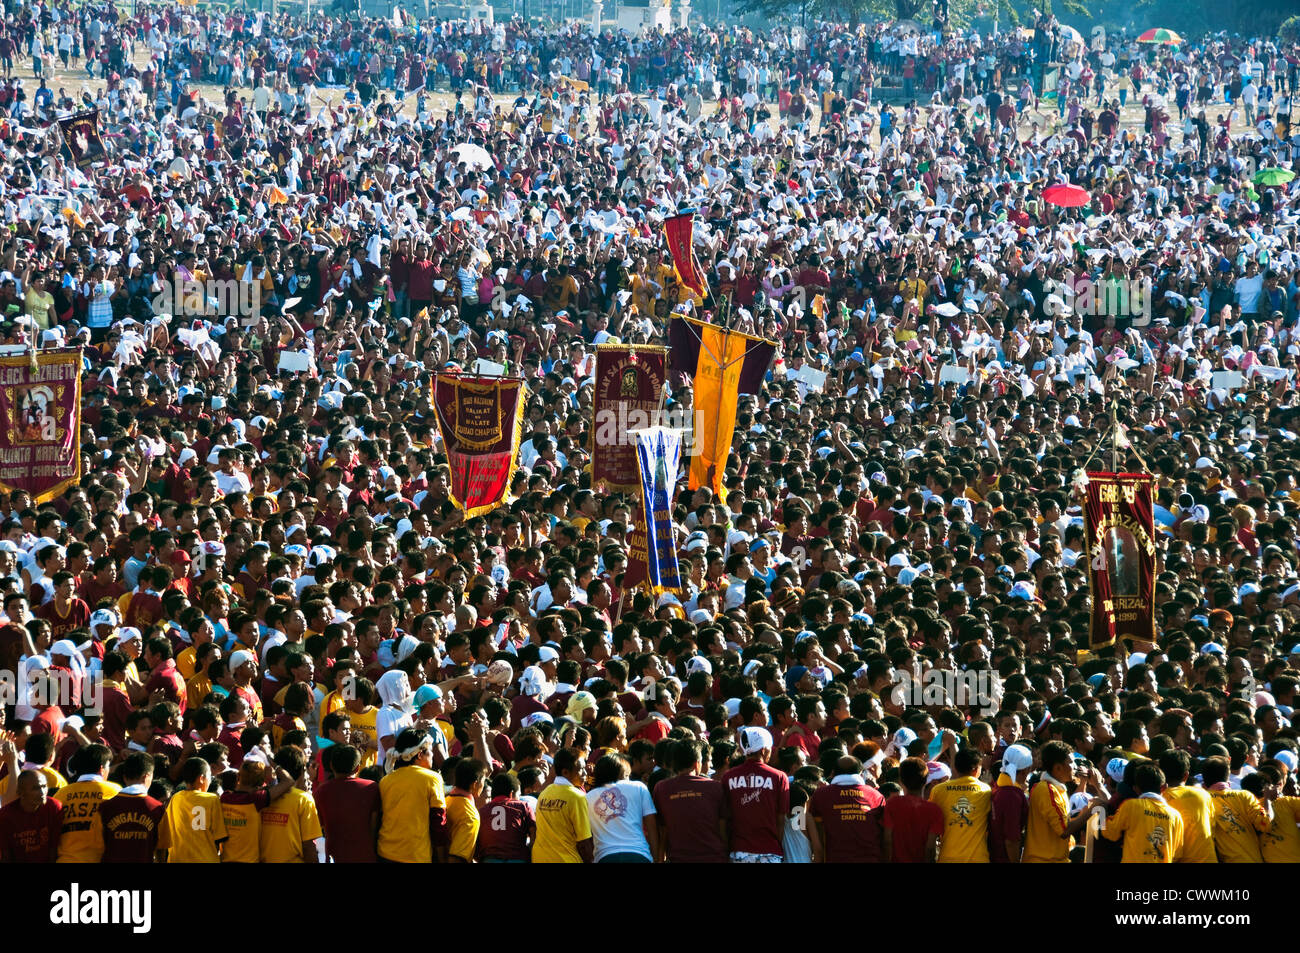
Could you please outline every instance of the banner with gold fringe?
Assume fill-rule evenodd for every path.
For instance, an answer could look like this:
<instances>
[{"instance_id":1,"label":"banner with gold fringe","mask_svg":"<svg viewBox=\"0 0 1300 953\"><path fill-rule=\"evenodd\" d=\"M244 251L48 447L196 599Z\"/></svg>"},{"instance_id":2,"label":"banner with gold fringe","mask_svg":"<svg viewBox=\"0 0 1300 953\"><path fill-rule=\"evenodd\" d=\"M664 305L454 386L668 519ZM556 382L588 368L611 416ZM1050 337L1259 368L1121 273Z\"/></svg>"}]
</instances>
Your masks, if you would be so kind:
<instances>
[{"instance_id":1,"label":"banner with gold fringe","mask_svg":"<svg viewBox=\"0 0 1300 953\"><path fill-rule=\"evenodd\" d=\"M20 490L29 492L37 504L53 499L81 479L80 442L82 353L78 347L0 357L0 489L10 493Z\"/></svg>"},{"instance_id":2,"label":"banner with gold fringe","mask_svg":"<svg viewBox=\"0 0 1300 953\"><path fill-rule=\"evenodd\" d=\"M451 476L450 497L467 519L493 510L506 499L517 466L527 390L523 379L440 374L435 378L433 400L439 430L448 459Z\"/></svg>"}]
</instances>

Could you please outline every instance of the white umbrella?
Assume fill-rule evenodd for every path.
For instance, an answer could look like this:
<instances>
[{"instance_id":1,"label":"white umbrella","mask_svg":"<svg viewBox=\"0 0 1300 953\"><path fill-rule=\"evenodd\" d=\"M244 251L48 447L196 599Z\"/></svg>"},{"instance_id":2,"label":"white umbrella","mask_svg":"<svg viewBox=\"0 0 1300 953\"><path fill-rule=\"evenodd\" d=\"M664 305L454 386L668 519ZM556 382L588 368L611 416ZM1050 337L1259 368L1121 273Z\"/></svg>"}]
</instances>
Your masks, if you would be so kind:
<instances>
[{"instance_id":1,"label":"white umbrella","mask_svg":"<svg viewBox=\"0 0 1300 953\"><path fill-rule=\"evenodd\" d=\"M483 147L472 143L464 143L454 147L451 151L457 156L458 160L473 168L484 170L494 168L495 165L491 157Z\"/></svg>"}]
</instances>

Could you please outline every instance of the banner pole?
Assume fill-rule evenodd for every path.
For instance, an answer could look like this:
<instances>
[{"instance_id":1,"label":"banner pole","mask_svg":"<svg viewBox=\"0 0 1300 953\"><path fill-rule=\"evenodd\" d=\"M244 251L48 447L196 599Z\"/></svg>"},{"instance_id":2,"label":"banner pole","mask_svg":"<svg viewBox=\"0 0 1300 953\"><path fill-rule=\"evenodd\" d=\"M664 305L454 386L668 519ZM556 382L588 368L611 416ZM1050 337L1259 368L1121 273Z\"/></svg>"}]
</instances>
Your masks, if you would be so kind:
<instances>
[{"instance_id":1,"label":"banner pole","mask_svg":"<svg viewBox=\"0 0 1300 953\"><path fill-rule=\"evenodd\" d=\"M1117 410L1116 404L1112 404L1110 412L1111 423L1110 424L1112 449L1111 447L1112 467L1112 473L1119 473L1119 462L1118 464L1119 436Z\"/></svg>"}]
</instances>

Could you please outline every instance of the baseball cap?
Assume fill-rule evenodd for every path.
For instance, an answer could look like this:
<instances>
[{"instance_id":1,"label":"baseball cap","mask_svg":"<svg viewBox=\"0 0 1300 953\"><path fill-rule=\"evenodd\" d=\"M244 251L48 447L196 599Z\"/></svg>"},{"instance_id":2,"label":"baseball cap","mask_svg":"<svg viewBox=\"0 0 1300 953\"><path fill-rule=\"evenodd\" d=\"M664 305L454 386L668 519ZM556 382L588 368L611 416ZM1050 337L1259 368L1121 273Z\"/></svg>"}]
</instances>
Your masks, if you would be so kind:
<instances>
[{"instance_id":1,"label":"baseball cap","mask_svg":"<svg viewBox=\"0 0 1300 953\"><path fill-rule=\"evenodd\" d=\"M693 674L697 672L704 672L708 674L712 674L712 666L709 660L702 656L697 655L691 657L687 663L687 670L688 674Z\"/></svg>"},{"instance_id":2,"label":"baseball cap","mask_svg":"<svg viewBox=\"0 0 1300 953\"><path fill-rule=\"evenodd\" d=\"M427 684L421 686L415 693L413 701L414 710L418 712L425 704L443 697L442 691L436 686Z\"/></svg>"}]
</instances>

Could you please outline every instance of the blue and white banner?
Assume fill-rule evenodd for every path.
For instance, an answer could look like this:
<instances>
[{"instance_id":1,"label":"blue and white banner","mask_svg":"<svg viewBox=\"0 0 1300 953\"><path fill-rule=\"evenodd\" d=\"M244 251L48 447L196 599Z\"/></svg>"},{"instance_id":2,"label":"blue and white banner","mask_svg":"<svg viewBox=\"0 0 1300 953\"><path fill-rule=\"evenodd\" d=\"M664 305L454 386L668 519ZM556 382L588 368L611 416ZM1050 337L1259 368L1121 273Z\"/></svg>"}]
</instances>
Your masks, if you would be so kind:
<instances>
[{"instance_id":1,"label":"blue and white banner","mask_svg":"<svg viewBox=\"0 0 1300 953\"><path fill-rule=\"evenodd\" d=\"M635 437L643 509L643 520L647 535L646 558L646 580L656 591L680 589L681 585L671 513L674 493L680 472L682 445L680 432L663 427L652 427L628 432Z\"/></svg>"}]
</instances>

